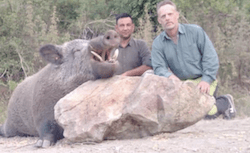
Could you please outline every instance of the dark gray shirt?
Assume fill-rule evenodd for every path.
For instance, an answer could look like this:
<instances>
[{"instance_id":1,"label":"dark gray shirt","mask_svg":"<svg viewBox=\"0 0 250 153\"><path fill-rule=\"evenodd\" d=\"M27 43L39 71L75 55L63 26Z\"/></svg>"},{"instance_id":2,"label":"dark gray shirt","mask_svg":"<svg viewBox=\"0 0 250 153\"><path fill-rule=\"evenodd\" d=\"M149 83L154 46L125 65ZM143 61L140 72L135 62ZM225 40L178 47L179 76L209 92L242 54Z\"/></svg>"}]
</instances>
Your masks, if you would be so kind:
<instances>
[{"instance_id":1,"label":"dark gray shirt","mask_svg":"<svg viewBox=\"0 0 250 153\"><path fill-rule=\"evenodd\" d=\"M154 41L152 47L152 64L155 74L158 75L168 77L173 73L182 80L190 79L194 79L202 76L202 81L206 81L206 82L210 83L216 79L216 75L219 67L218 57L212 43L205 32L202 28L196 25L186 24L179 24L178 39L178 43L176 44L167 36L166 32L162 32ZM168 71L169 68L172 72Z\"/></svg>"},{"instance_id":2,"label":"dark gray shirt","mask_svg":"<svg viewBox=\"0 0 250 153\"><path fill-rule=\"evenodd\" d=\"M119 47L119 53L118 57L119 65L118 72L117 70L116 74L119 75L129 70L131 70L142 65L146 65L151 67L151 63L150 58L151 58L151 54L145 42L145 41L138 39L131 38L131 39L126 47L124 48L120 46Z\"/></svg>"}]
</instances>

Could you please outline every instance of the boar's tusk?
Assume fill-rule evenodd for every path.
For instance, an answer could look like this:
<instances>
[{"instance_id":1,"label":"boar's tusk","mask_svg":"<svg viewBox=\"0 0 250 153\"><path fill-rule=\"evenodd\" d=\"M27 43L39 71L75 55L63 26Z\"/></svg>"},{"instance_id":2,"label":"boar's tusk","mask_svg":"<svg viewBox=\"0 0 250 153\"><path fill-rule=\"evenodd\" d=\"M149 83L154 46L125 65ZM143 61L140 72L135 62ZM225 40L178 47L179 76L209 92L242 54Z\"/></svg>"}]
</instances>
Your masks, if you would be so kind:
<instances>
[{"instance_id":1,"label":"boar's tusk","mask_svg":"<svg viewBox=\"0 0 250 153\"><path fill-rule=\"evenodd\" d=\"M119 54L119 50L117 49L116 49L112 58L113 60L117 60Z\"/></svg>"},{"instance_id":2,"label":"boar's tusk","mask_svg":"<svg viewBox=\"0 0 250 153\"><path fill-rule=\"evenodd\" d=\"M99 55L93 51L90 52L102 62L103 60L100 55Z\"/></svg>"}]
</instances>

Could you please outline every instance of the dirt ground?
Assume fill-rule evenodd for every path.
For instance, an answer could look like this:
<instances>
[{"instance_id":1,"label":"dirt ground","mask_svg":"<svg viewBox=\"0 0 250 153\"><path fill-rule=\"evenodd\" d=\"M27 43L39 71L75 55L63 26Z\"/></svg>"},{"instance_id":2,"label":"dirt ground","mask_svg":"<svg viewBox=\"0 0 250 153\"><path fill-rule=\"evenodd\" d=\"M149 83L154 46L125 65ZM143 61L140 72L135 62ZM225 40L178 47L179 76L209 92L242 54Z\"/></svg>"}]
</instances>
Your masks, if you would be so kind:
<instances>
[{"instance_id":1,"label":"dirt ground","mask_svg":"<svg viewBox=\"0 0 250 153\"><path fill-rule=\"evenodd\" d=\"M33 146L37 140L36 136L35 138L30 137L26 138L22 137L6 138L0 137L0 153L34 153L32 152L40 153L250 153L250 118L237 118L232 120L228 120L218 119L209 121L205 120L200 121L194 125L180 131L173 133L166 133L140 139L128 140L123 140L105 141L101 143L93 144L86 144L82 143L72 144L65 139L63 139L57 143L57 144L46 149L38 149Z\"/></svg>"}]
</instances>

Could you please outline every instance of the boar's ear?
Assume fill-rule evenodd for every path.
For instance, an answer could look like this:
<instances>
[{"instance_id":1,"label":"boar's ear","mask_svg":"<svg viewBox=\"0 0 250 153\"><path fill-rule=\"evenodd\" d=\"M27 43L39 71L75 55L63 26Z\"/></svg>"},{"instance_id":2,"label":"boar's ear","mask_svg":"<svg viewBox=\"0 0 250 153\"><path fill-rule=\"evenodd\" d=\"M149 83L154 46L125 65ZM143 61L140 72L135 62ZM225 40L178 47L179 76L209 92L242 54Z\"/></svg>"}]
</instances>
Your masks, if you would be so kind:
<instances>
[{"instance_id":1,"label":"boar's ear","mask_svg":"<svg viewBox=\"0 0 250 153\"><path fill-rule=\"evenodd\" d=\"M59 53L59 51L56 46L49 44L50 45L46 45L42 47L41 47L39 51L42 57L47 61L53 64L59 65L63 63L63 58L62 54Z\"/></svg>"}]
</instances>

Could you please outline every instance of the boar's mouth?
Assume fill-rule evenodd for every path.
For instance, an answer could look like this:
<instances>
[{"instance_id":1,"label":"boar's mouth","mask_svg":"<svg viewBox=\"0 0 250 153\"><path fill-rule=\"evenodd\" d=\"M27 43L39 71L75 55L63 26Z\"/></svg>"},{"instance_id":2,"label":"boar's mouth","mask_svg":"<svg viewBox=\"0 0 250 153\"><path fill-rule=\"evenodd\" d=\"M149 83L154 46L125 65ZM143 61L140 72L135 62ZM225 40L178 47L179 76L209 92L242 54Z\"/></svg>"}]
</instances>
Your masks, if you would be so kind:
<instances>
[{"instance_id":1,"label":"boar's mouth","mask_svg":"<svg viewBox=\"0 0 250 153\"><path fill-rule=\"evenodd\" d=\"M92 56L93 54L93 59L97 61L103 62L104 61L112 62L112 63L116 61L118 57L119 53L119 51L120 50L116 49L111 57L111 55L106 55L103 57L100 56L100 55L93 51L91 51Z\"/></svg>"}]
</instances>

